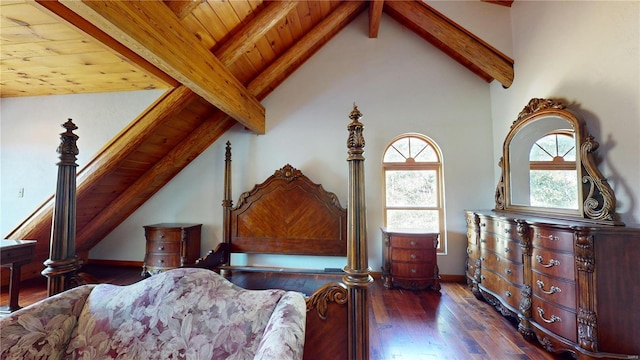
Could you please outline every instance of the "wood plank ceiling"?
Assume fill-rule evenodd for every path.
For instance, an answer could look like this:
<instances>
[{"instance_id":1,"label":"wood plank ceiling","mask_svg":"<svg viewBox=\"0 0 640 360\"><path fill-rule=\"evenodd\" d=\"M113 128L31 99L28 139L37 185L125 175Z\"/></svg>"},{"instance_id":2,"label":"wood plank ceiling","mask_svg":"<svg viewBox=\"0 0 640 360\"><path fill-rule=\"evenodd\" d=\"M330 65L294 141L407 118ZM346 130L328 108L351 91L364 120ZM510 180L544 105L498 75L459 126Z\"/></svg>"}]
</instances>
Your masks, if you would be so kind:
<instances>
[{"instance_id":1,"label":"wood plank ceiling","mask_svg":"<svg viewBox=\"0 0 640 360\"><path fill-rule=\"evenodd\" d=\"M237 122L257 133L265 132L264 109L260 102L338 32L364 11L369 11L369 37L377 37L381 17L384 12L431 43L487 82L496 80L508 88L513 80L513 61L421 1L343 1L179 0L127 2L123 1L73 0L4 0L0 3L2 48L0 95L6 97L149 89L167 89L166 93L107 144L77 175L77 253L85 259L90 249L123 221L191 161ZM38 276L47 257L53 202L51 198L6 237L38 240L35 261L23 269L24 278Z\"/></svg>"}]
</instances>

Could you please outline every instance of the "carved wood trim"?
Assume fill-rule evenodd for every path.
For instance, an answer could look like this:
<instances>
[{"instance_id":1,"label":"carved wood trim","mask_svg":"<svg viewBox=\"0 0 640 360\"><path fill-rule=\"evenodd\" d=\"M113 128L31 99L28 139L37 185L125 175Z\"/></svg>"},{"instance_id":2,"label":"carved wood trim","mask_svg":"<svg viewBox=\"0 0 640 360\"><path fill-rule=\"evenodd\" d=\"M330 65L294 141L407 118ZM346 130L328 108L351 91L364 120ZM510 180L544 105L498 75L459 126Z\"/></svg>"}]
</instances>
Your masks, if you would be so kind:
<instances>
[{"instance_id":1,"label":"carved wood trim","mask_svg":"<svg viewBox=\"0 0 640 360\"><path fill-rule=\"evenodd\" d=\"M599 145L592 135L588 135L582 144L580 149L582 164L588 175L584 175L582 181L584 184L588 184L589 191L584 201L584 212L587 217L596 220L614 220L615 207L616 201L614 193L596 166L590 153L598 149Z\"/></svg>"},{"instance_id":2,"label":"carved wood trim","mask_svg":"<svg viewBox=\"0 0 640 360\"><path fill-rule=\"evenodd\" d=\"M323 286L306 299L306 304L307 312L314 310L321 319L326 320L327 318L327 310L330 303L335 303L341 305L347 304L348 298L347 288L343 283L333 282L335 283L330 283Z\"/></svg>"}]
</instances>

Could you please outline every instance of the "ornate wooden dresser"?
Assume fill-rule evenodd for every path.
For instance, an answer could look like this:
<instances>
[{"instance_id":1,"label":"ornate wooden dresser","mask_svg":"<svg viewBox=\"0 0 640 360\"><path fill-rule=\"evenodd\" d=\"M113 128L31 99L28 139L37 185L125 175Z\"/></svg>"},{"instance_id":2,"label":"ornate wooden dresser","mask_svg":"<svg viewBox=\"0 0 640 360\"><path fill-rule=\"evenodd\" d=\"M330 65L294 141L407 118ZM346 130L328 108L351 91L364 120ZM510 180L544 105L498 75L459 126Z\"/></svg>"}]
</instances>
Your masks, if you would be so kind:
<instances>
[{"instance_id":1,"label":"ornate wooden dresser","mask_svg":"<svg viewBox=\"0 0 640 360\"><path fill-rule=\"evenodd\" d=\"M390 289L396 286L413 290L430 288L440 292L439 274L436 251L437 251L439 234L413 229L389 229L381 227L383 238L383 261L382 276L385 288Z\"/></svg>"},{"instance_id":2,"label":"ornate wooden dresser","mask_svg":"<svg viewBox=\"0 0 640 360\"><path fill-rule=\"evenodd\" d=\"M540 99L532 99L513 124L504 144L501 162L502 176L496 190L496 205L494 210L466 211L468 246L466 272L467 281L473 293L494 306L503 314L517 319L519 332L527 339L537 339L546 350L556 353L569 352L577 359L640 359L640 228L624 226L615 212L616 199L612 190L595 165L592 155L599 145L587 132L585 123L559 101ZM535 151L545 146L539 139L550 139L551 149L544 149L555 162L549 167L534 158ZM562 150L564 154L574 153L575 159L566 163L553 152L559 148L558 136L569 136L568 146ZM555 180L561 172L569 174L560 183ZM541 169L548 175L541 181L536 177ZM556 202L567 193L568 203ZM542 206L539 201L550 201Z\"/></svg>"},{"instance_id":3,"label":"ornate wooden dresser","mask_svg":"<svg viewBox=\"0 0 640 360\"><path fill-rule=\"evenodd\" d=\"M145 276L153 275L167 270L190 264L194 264L200 256L201 228L202 224L176 223L161 223L157 224L144 226L146 242L146 252L143 266L142 275Z\"/></svg>"},{"instance_id":4,"label":"ornate wooden dresser","mask_svg":"<svg viewBox=\"0 0 640 360\"><path fill-rule=\"evenodd\" d=\"M466 211L466 218L469 225L468 242L467 280L474 293L496 307L501 313L518 319L518 330L527 338L537 338L548 351L559 352L565 350L579 354L584 358L637 359L640 351L640 232L637 228L591 224L548 218L509 214L489 211Z\"/></svg>"}]
</instances>

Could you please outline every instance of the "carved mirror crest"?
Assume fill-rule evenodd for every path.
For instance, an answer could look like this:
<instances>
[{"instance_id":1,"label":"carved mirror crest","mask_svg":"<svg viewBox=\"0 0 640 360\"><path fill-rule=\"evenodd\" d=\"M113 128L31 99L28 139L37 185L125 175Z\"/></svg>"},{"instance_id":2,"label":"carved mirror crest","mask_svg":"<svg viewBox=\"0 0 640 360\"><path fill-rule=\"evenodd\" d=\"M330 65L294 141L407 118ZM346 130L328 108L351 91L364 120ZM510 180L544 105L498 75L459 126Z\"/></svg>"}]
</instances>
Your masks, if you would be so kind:
<instances>
[{"instance_id":1,"label":"carved mirror crest","mask_svg":"<svg viewBox=\"0 0 640 360\"><path fill-rule=\"evenodd\" d=\"M512 125L503 145L503 156L500 162L502 175L497 187L495 199L496 210L534 212L575 219L580 218L601 223L619 225L615 211L616 202L614 193L595 165L592 154L600 145L587 132L586 125L582 119L567 109L565 104L556 100L534 98L524 108Z\"/></svg>"}]
</instances>

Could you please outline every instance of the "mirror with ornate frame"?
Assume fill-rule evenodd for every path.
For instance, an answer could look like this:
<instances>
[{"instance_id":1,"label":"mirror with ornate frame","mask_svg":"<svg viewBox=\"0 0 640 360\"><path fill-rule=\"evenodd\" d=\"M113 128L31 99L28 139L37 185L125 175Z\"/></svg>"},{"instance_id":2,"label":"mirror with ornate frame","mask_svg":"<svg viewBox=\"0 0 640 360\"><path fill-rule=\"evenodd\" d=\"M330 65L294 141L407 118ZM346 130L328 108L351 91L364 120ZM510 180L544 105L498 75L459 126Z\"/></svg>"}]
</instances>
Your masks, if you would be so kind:
<instances>
[{"instance_id":1,"label":"mirror with ornate frame","mask_svg":"<svg viewBox=\"0 0 640 360\"><path fill-rule=\"evenodd\" d=\"M595 165L592 153L600 146L587 131L585 122L577 115L567 109L565 104L556 100L533 98L522 111L512 125L503 145L503 156L500 161L502 173L495 195L496 210L526 212L575 219L581 219L608 224L621 225L615 213L615 196L612 190Z\"/></svg>"}]
</instances>

